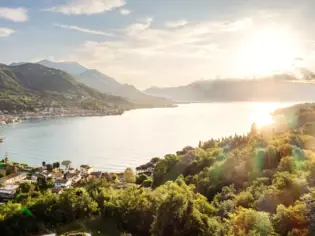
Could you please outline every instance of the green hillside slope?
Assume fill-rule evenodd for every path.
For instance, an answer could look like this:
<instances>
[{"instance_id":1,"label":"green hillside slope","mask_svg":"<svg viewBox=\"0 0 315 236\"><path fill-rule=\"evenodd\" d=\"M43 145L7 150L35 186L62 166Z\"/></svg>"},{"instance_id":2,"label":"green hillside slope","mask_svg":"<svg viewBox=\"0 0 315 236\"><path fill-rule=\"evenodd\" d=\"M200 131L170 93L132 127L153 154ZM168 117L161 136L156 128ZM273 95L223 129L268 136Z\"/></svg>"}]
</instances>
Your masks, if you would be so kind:
<instances>
[{"instance_id":1,"label":"green hillside slope","mask_svg":"<svg viewBox=\"0 0 315 236\"><path fill-rule=\"evenodd\" d=\"M77 107L87 109L103 110L109 108L119 108L123 109L132 108L132 104L121 97L101 93L78 82L70 75L60 70L45 67L41 65L28 63L16 66L8 66L1 64L0 67L0 109L13 110L31 110L37 107L46 106Z\"/></svg>"}]
</instances>

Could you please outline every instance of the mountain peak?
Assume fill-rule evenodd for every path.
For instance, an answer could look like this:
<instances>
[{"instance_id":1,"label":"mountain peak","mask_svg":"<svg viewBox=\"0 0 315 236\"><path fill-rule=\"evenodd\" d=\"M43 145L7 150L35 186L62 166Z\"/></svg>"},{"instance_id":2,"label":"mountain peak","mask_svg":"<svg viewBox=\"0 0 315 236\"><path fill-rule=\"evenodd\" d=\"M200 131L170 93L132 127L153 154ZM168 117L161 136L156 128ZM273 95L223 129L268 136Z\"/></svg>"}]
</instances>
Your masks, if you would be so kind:
<instances>
[{"instance_id":1,"label":"mountain peak","mask_svg":"<svg viewBox=\"0 0 315 236\"><path fill-rule=\"evenodd\" d=\"M42 60L36 63L39 63L37 64L44 63L53 63L53 62L46 59L44 59Z\"/></svg>"},{"instance_id":2,"label":"mountain peak","mask_svg":"<svg viewBox=\"0 0 315 236\"><path fill-rule=\"evenodd\" d=\"M88 70L88 69L76 62L53 62L46 59L45 59L38 62L37 63L47 67L62 70L74 76L76 76Z\"/></svg>"},{"instance_id":3,"label":"mountain peak","mask_svg":"<svg viewBox=\"0 0 315 236\"><path fill-rule=\"evenodd\" d=\"M28 64L28 62L14 62L8 65L11 66L17 66L25 64Z\"/></svg>"}]
</instances>

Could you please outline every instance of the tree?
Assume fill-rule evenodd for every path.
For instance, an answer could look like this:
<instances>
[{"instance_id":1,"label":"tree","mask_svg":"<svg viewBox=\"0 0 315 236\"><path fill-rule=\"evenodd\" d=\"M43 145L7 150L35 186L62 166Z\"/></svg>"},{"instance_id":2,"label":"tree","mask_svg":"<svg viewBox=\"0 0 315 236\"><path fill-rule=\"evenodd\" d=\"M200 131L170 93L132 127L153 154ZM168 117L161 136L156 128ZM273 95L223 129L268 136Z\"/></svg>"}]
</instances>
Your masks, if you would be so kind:
<instances>
[{"instance_id":1,"label":"tree","mask_svg":"<svg viewBox=\"0 0 315 236\"><path fill-rule=\"evenodd\" d=\"M53 165L53 169L58 169L60 167L60 163L58 162L54 162Z\"/></svg>"},{"instance_id":2,"label":"tree","mask_svg":"<svg viewBox=\"0 0 315 236\"><path fill-rule=\"evenodd\" d=\"M308 213L307 206L304 202L297 201L295 205L293 206L289 206L288 208L281 204L277 206L277 212L274 216L273 219L275 227L276 232L280 234L281 235L289 235L287 234L295 228L302 229L306 229L308 228L308 224L307 213ZM296 235L300 235L302 234L298 234Z\"/></svg>"},{"instance_id":3,"label":"tree","mask_svg":"<svg viewBox=\"0 0 315 236\"><path fill-rule=\"evenodd\" d=\"M231 215L230 220L231 231L231 235L239 236L248 235L254 235L267 236L271 235L275 232L271 223L269 214L265 212L258 212L252 209L239 208L235 213Z\"/></svg>"},{"instance_id":4,"label":"tree","mask_svg":"<svg viewBox=\"0 0 315 236\"><path fill-rule=\"evenodd\" d=\"M70 166L72 162L69 160L64 160L61 164L66 167L64 168L66 169L70 168Z\"/></svg>"},{"instance_id":5,"label":"tree","mask_svg":"<svg viewBox=\"0 0 315 236\"><path fill-rule=\"evenodd\" d=\"M46 162L44 160L42 163L43 168L45 165L46 167Z\"/></svg>"},{"instance_id":6,"label":"tree","mask_svg":"<svg viewBox=\"0 0 315 236\"><path fill-rule=\"evenodd\" d=\"M175 183L168 182L157 189L156 191L163 194L163 200L159 205L151 229L151 234L154 236L160 236L167 235L171 236L192 235L220 235L221 227L216 218L208 217L211 212L211 205L207 202L206 198L193 194L192 189L190 189L179 176Z\"/></svg>"},{"instance_id":7,"label":"tree","mask_svg":"<svg viewBox=\"0 0 315 236\"><path fill-rule=\"evenodd\" d=\"M46 190L47 188L46 180L43 176L39 176L37 179L37 181L36 185L38 190Z\"/></svg>"},{"instance_id":8,"label":"tree","mask_svg":"<svg viewBox=\"0 0 315 236\"><path fill-rule=\"evenodd\" d=\"M292 156L292 152L293 148L292 145L288 144L282 144L279 148L280 158L282 158L288 156Z\"/></svg>"},{"instance_id":9,"label":"tree","mask_svg":"<svg viewBox=\"0 0 315 236\"><path fill-rule=\"evenodd\" d=\"M137 176L136 179L136 184L140 185L146 180L147 180L148 177L144 174L141 174Z\"/></svg>"},{"instance_id":10,"label":"tree","mask_svg":"<svg viewBox=\"0 0 315 236\"><path fill-rule=\"evenodd\" d=\"M159 157L155 157L151 159L150 162L154 164L155 164L161 159Z\"/></svg>"},{"instance_id":11,"label":"tree","mask_svg":"<svg viewBox=\"0 0 315 236\"><path fill-rule=\"evenodd\" d=\"M277 168L279 161L277 148L274 146L270 145L265 149L264 162L264 169L273 169Z\"/></svg>"},{"instance_id":12,"label":"tree","mask_svg":"<svg viewBox=\"0 0 315 236\"><path fill-rule=\"evenodd\" d=\"M55 184L52 178L50 176L48 179L47 177L46 184L46 188L52 188L56 185Z\"/></svg>"},{"instance_id":13,"label":"tree","mask_svg":"<svg viewBox=\"0 0 315 236\"><path fill-rule=\"evenodd\" d=\"M126 183L135 183L136 181L136 177L133 170L131 168L127 168L124 173L124 179Z\"/></svg>"},{"instance_id":14,"label":"tree","mask_svg":"<svg viewBox=\"0 0 315 236\"><path fill-rule=\"evenodd\" d=\"M145 182L144 180L142 184L144 188L145 187L150 188L152 186L153 180L152 178L149 178L145 180Z\"/></svg>"},{"instance_id":15,"label":"tree","mask_svg":"<svg viewBox=\"0 0 315 236\"><path fill-rule=\"evenodd\" d=\"M47 164L46 167L49 172L52 172L53 169L53 165L49 164Z\"/></svg>"},{"instance_id":16,"label":"tree","mask_svg":"<svg viewBox=\"0 0 315 236\"><path fill-rule=\"evenodd\" d=\"M19 185L19 191L22 193L29 193L35 190L35 187L32 183L26 182L22 183Z\"/></svg>"},{"instance_id":17,"label":"tree","mask_svg":"<svg viewBox=\"0 0 315 236\"><path fill-rule=\"evenodd\" d=\"M286 171L292 173L297 169L296 164L294 160L291 156L287 156L287 157L282 158L278 167L278 170L281 171Z\"/></svg>"},{"instance_id":18,"label":"tree","mask_svg":"<svg viewBox=\"0 0 315 236\"><path fill-rule=\"evenodd\" d=\"M60 208L63 209L64 213L64 217L66 222L71 222L77 219L90 217L95 213L97 212L97 204L91 197L84 188L73 188L75 189L70 189L64 192L60 197Z\"/></svg>"},{"instance_id":19,"label":"tree","mask_svg":"<svg viewBox=\"0 0 315 236\"><path fill-rule=\"evenodd\" d=\"M16 166L10 166L6 168L6 176L8 176L9 175L17 172L17 170Z\"/></svg>"},{"instance_id":20,"label":"tree","mask_svg":"<svg viewBox=\"0 0 315 236\"><path fill-rule=\"evenodd\" d=\"M153 178L153 185L154 187L158 186L162 184L168 180L174 180L177 178L178 174L174 168L179 161L179 157L175 155L173 155L169 154L171 155L166 155L164 159L162 159L158 162L157 163L154 169Z\"/></svg>"},{"instance_id":21,"label":"tree","mask_svg":"<svg viewBox=\"0 0 315 236\"><path fill-rule=\"evenodd\" d=\"M116 174L112 174L111 176L111 180L115 183L119 182L118 181L118 176Z\"/></svg>"},{"instance_id":22,"label":"tree","mask_svg":"<svg viewBox=\"0 0 315 236\"><path fill-rule=\"evenodd\" d=\"M253 206L254 200L255 200L253 196L250 192L244 191L246 192L243 192L239 193L236 197L236 206L241 206L245 208L249 208Z\"/></svg>"}]
</instances>

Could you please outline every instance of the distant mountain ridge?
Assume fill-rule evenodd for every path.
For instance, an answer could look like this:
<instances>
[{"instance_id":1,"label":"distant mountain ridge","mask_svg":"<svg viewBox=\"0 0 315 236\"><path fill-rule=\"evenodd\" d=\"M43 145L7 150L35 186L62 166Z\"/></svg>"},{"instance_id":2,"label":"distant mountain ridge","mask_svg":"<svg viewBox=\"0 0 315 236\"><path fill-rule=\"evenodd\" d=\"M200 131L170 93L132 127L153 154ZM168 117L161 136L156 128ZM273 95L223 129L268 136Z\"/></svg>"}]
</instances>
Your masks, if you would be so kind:
<instances>
[{"instance_id":1,"label":"distant mountain ridge","mask_svg":"<svg viewBox=\"0 0 315 236\"><path fill-rule=\"evenodd\" d=\"M259 79L229 79L198 81L185 86L163 88L153 87L143 91L147 94L154 96L158 96L178 102L216 102L249 101L259 101L263 102L274 101L311 101L315 100L315 77L308 75L307 79L303 81L289 75L280 75L272 77Z\"/></svg>"},{"instance_id":2,"label":"distant mountain ridge","mask_svg":"<svg viewBox=\"0 0 315 236\"><path fill-rule=\"evenodd\" d=\"M38 63L47 67L52 68L58 69L69 73L78 81L84 84L101 92L113 95L122 97L128 100L133 103L137 104L141 106L150 106L148 107L157 106L168 106L173 105L171 101L164 98L161 98L145 94L141 91L131 85L126 84L122 84L113 78L106 75L94 69L90 69L86 68L75 62L52 62L48 60L43 60Z\"/></svg>"},{"instance_id":3,"label":"distant mountain ridge","mask_svg":"<svg viewBox=\"0 0 315 236\"><path fill-rule=\"evenodd\" d=\"M115 89L120 86L122 85L114 79L96 70L87 70L75 77L81 82L93 88L96 88L105 93L112 93L114 88Z\"/></svg>"},{"instance_id":4,"label":"distant mountain ridge","mask_svg":"<svg viewBox=\"0 0 315 236\"><path fill-rule=\"evenodd\" d=\"M28 64L28 62L21 62L15 63L16 62L12 63L8 66L17 66L25 64Z\"/></svg>"},{"instance_id":5,"label":"distant mountain ridge","mask_svg":"<svg viewBox=\"0 0 315 236\"><path fill-rule=\"evenodd\" d=\"M53 62L45 59L38 62L37 63L49 68L52 68L61 70L66 72L74 76L80 75L82 73L88 70L88 69L81 65L75 62Z\"/></svg>"}]
</instances>

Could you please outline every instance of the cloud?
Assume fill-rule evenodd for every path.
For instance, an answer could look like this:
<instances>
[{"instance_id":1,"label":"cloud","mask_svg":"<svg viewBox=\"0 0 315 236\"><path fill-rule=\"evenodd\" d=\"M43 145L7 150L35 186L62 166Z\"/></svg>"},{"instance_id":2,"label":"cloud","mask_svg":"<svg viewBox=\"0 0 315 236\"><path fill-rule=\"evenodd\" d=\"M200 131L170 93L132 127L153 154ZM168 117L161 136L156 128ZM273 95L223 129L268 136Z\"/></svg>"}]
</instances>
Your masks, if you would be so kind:
<instances>
[{"instance_id":1,"label":"cloud","mask_svg":"<svg viewBox=\"0 0 315 236\"><path fill-rule=\"evenodd\" d=\"M72 0L72 1L66 4L57 6L47 9L44 10L49 11L62 13L68 15L89 15L102 13L108 11L110 11L116 8L120 8L126 4L125 0Z\"/></svg>"},{"instance_id":2,"label":"cloud","mask_svg":"<svg viewBox=\"0 0 315 236\"><path fill-rule=\"evenodd\" d=\"M130 35L133 35L138 33L142 31L144 31L149 28L152 22L153 22L153 18L149 17L145 19L144 22L140 23L131 24L131 25L127 27L125 31Z\"/></svg>"},{"instance_id":3,"label":"cloud","mask_svg":"<svg viewBox=\"0 0 315 236\"><path fill-rule=\"evenodd\" d=\"M248 29L252 26L242 18L231 22L221 21L204 21L198 22L194 21L188 22L182 27L169 28L165 27L157 27L153 26L153 19L149 17L132 24L121 30L116 31L117 37L101 41L87 41L78 47L75 53L70 58L86 65L91 68L96 68L101 71L116 78L122 82L133 84L142 88L154 85L165 86L171 86L188 83L191 81L218 75L229 68L229 74L234 72L232 66L234 63L229 55L233 55L232 49L239 38L234 37L235 32Z\"/></svg>"},{"instance_id":4,"label":"cloud","mask_svg":"<svg viewBox=\"0 0 315 236\"><path fill-rule=\"evenodd\" d=\"M73 30L86 33L97 35L108 36L114 36L113 34L104 32L102 31L98 31L85 28L77 27L79 26L68 25L58 24L54 24L55 26L60 28Z\"/></svg>"},{"instance_id":5,"label":"cloud","mask_svg":"<svg viewBox=\"0 0 315 236\"><path fill-rule=\"evenodd\" d=\"M127 15L131 14L131 11L128 9L121 9L120 12L121 15Z\"/></svg>"},{"instance_id":6,"label":"cloud","mask_svg":"<svg viewBox=\"0 0 315 236\"><path fill-rule=\"evenodd\" d=\"M15 31L11 29L7 28L0 28L0 37L7 37L14 33Z\"/></svg>"},{"instance_id":7,"label":"cloud","mask_svg":"<svg viewBox=\"0 0 315 236\"><path fill-rule=\"evenodd\" d=\"M176 21L167 21L165 24L166 27L170 28L174 28L184 26L188 24L189 23L185 20L180 20Z\"/></svg>"},{"instance_id":8,"label":"cloud","mask_svg":"<svg viewBox=\"0 0 315 236\"><path fill-rule=\"evenodd\" d=\"M230 32L242 30L248 28L250 28L252 26L253 22L251 18L245 18L236 21L232 21L225 23L225 24L222 28L223 31L232 31Z\"/></svg>"},{"instance_id":9,"label":"cloud","mask_svg":"<svg viewBox=\"0 0 315 236\"><path fill-rule=\"evenodd\" d=\"M28 20L28 10L24 8L0 8L0 19L4 19L16 22L24 22Z\"/></svg>"}]
</instances>

